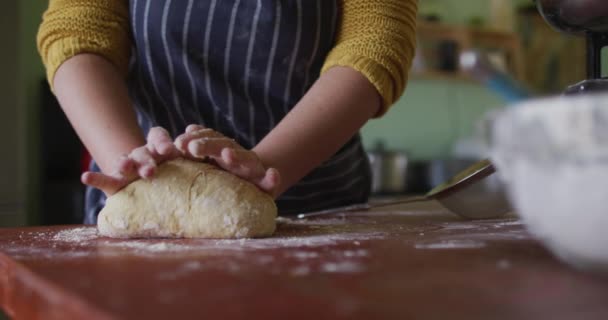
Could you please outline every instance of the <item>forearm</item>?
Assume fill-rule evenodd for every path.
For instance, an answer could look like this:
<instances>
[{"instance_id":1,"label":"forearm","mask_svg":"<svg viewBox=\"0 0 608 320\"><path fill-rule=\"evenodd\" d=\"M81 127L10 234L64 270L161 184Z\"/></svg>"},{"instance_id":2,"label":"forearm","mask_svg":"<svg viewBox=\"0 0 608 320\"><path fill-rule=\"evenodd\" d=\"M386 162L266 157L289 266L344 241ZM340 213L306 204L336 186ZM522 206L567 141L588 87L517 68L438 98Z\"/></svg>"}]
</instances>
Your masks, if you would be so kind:
<instances>
[{"instance_id":1,"label":"forearm","mask_svg":"<svg viewBox=\"0 0 608 320\"><path fill-rule=\"evenodd\" d=\"M61 106L78 135L104 173L112 173L117 158L123 154L127 154L136 147L145 144L144 137L137 123L136 116L131 104L125 81L115 67L109 62L103 58L92 54L82 54L73 57L63 63L57 72L53 81L55 92Z\"/></svg>"},{"instance_id":2,"label":"forearm","mask_svg":"<svg viewBox=\"0 0 608 320\"><path fill-rule=\"evenodd\" d=\"M381 98L374 86L362 75L354 70L344 67L334 67L323 74L298 104L294 108L254 149L264 164L269 167L277 168L281 174L281 184L278 192L281 193L297 182L308 173L330 157L356 133L364 124L380 110Z\"/></svg>"}]
</instances>

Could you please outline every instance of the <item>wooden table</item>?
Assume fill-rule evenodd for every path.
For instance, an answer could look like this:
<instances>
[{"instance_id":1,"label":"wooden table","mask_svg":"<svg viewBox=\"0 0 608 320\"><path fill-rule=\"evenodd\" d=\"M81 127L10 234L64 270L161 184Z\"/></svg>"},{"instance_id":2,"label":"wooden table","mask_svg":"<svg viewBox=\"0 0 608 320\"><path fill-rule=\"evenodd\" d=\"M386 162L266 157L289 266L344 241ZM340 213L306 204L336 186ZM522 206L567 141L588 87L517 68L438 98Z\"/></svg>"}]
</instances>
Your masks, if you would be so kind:
<instances>
[{"instance_id":1,"label":"wooden table","mask_svg":"<svg viewBox=\"0 0 608 320\"><path fill-rule=\"evenodd\" d=\"M462 221L431 202L346 215L340 214L307 220L281 219L276 237L256 240L116 240L98 237L94 228L81 226L0 229L0 306L15 318L38 319L265 319L269 318L304 319L608 319L608 279L574 271L560 263L526 233L522 224L513 218L487 221Z\"/></svg>"}]
</instances>

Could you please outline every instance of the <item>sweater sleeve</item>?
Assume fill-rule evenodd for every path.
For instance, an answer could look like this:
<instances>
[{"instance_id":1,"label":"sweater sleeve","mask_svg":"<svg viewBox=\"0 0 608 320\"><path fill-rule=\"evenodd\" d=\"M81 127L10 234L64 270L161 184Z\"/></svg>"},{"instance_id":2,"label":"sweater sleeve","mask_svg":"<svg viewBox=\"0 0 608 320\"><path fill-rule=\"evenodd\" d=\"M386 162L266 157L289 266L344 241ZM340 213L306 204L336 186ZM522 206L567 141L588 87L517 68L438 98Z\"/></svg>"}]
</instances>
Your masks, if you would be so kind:
<instances>
[{"instance_id":1,"label":"sweater sleeve","mask_svg":"<svg viewBox=\"0 0 608 320\"><path fill-rule=\"evenodd\" d=\"M341 19L338 26L336 44L327 56L322 72L334 66L343 66L350 67L361 73L371 82L381 95L383 102L382 108L377 116L383 115L388 109L403 93L407 83L409 70L415 53L416 43L416 26L417 0L340 0Z\"/></svg>"},{"instance_id":2,"label":"sweater sleeve","mask_svg":"<svg viewBox=\"0 0 608 320\"><path fill-rule=\"evenodd\" d=\"M38 49L47 71L47 78L52 87L55 74L62 63L74 56L81 53L90 53L100 55L115 65L121 74L126 75L128 67L130 48L128 1L124 0L50 0L49 7L43 16L43 20L38 32L37 41Z\"/></svg>"}]
</instances>

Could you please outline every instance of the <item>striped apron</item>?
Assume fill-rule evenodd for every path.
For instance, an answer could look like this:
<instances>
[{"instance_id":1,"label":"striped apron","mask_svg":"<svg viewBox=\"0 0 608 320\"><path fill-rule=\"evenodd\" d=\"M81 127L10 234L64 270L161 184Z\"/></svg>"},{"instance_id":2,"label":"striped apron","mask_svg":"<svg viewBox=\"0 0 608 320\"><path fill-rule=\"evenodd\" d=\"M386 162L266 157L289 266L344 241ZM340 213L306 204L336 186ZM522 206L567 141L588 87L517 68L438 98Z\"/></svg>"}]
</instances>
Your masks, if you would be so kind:
<instances>
[{"instance_id":1,"label":"striped apron","mask_svg":"<svg viewBox=\"0 0 608 320\"><path fill-rule=\"evenodd\" d=\"M248 149L256 145L298 102L318 77L326 56L333 46L339 13L336 1L324 0L130 0L130 13L133 44L128 81L129 92L137 112L139 124L145 133L153 126L163 126L175 137L184 132L186 125L196 123L212 128L235 140ZM280 215L317 210L367 201L370 191L370 169L358 133L333 156L284 193L277 201ZM85 223L95 223L97 215L105 203L105 197L98 189L87 188ZM92 170L99 171L98 167L92 162Z\"/></svg>"}]
</instances>

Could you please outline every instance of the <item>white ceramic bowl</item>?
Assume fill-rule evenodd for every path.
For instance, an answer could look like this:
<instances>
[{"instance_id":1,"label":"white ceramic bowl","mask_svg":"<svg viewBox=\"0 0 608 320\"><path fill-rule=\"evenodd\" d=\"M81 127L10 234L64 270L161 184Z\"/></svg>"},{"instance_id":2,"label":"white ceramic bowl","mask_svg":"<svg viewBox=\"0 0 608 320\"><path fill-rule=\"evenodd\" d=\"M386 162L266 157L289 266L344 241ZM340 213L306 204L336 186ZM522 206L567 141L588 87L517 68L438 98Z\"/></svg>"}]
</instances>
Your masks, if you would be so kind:
<instances>
[{"instance_id":1,"label":"white ceramic bowl","mask_svg":"<svg viewBox=\"0 0 608 320\"><path fill-rule=\"evenodd\" d=\"M492 160L502 179L506 182L509 198L531 233L537 237L560 259L579 268L608 272L608 95L563 97L535 100L522 103L501 113L494 119L493 132Z\"/></svg>"}]
</instances>

